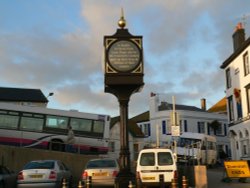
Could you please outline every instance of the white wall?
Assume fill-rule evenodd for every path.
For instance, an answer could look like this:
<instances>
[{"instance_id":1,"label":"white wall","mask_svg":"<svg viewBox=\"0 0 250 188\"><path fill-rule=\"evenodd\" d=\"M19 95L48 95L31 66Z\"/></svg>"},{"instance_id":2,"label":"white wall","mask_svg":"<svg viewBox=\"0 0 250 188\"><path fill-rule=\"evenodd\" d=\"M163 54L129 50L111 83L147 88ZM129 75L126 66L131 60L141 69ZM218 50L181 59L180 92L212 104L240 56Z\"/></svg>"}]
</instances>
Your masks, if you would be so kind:
<instances>
[{"instance_id":1,"label":"white wall","mask_svg":"<svg viewBox=\"0 0 250 188\"><path fill-rule=\"evenodd\" d=\"M198 122L204 122L205 135L206 134L208 134L208 127L207 129L208 124L215 120L219 121L223 126L223 134L216 137L218 141L217 144L219 145L223 145L224 150L227 144L229 150L230 150L230 146L229 137L226 135L224 135L224 124L228 125L227 117L225 114L211 113L207 112L195 111L180 110L176 109L176 111L179 115L179 118L182 122L182 129L184 132L184 120L186 120L187 124L187 132L192 132L197 133L198 131ZM166 143L166 144L172 141L172 139L171 135L162 134L162 121L164 120L169 123L166 124L171 127L170 123L171 115L172 110L170 110L158 111L158 107L156 106L160 104L160 102L159 95L154 95L156 96L150 97L150 118L151 132L151 136L146 139L152 142L156 142L157 141L156 134L156 130L158 125L159 133L159 137L162 144ZM210 127L210 135L213 135L213 131ZM227 134L228 132L228 126L227 128Z\"/></svg>"},{"instance_id":2,"label":"white wall","mask_svg":"<svg viewBox=\"0 0 250 188\"><path fill-rule=\"evenodd\" d=\"M245 77L244 70L243 56L247 51L250 58L250 47L249 45L246 49L225 68L225 72L229 67L231 71L231 73L232 87L226 89L226 96L228 97L233 96L234 114L234 120L229 128L230 132L230 140L232 151L232 159L234 160L238 160L243 159L250 160L250 114L248 114L247 99L245 88L250 82L250 74L246 75ZM234 89L236 88L241 90L242 117L240 120L237 116L237 111L236 100L234 94ZM228 110L229 112L229 107Z\"/></svg>"}]
</instances>

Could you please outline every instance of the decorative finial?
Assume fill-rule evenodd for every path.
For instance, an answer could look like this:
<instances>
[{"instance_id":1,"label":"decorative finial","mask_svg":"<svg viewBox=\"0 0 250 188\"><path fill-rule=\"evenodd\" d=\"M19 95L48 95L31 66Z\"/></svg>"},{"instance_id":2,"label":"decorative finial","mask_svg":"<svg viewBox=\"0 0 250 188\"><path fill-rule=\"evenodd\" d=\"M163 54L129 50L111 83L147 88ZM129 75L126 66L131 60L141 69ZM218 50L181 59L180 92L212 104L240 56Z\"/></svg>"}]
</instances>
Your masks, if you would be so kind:
<instances>
[{"instance_id":1,"label":"decorative finial","mask_svg":"<svg viewBox=\"0 0 250 188\"><path fill-rule=\"evenodd\" d=\"M126 26L126 20L124 18L123 8L121 8L121 16L118 22L118 26L122 29Z\"/></svg>"}]
</instances>

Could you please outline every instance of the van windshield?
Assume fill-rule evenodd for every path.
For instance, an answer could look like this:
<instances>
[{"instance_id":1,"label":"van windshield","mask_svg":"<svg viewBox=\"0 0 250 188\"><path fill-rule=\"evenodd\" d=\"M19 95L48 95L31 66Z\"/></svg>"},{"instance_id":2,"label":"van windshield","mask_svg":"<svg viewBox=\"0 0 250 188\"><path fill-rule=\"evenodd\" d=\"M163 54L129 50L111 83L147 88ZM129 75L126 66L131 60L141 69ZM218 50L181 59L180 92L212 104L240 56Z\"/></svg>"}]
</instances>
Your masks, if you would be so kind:
<instances>
[{"instance_id":1,"label":"van windshield","mask_svg":"<svg viewBox=\"0 0 250 188\"><path fill-rule=\"evenodd\" d=\"M173 160L172 156L170 152L158 152L157 155L158 164L159 166L168 165L173 165ZM146 153L142 153L140 161L140 165L143 166L155 166L155 153L153 152L150 152Z\"/></svg>"}]
</instances>

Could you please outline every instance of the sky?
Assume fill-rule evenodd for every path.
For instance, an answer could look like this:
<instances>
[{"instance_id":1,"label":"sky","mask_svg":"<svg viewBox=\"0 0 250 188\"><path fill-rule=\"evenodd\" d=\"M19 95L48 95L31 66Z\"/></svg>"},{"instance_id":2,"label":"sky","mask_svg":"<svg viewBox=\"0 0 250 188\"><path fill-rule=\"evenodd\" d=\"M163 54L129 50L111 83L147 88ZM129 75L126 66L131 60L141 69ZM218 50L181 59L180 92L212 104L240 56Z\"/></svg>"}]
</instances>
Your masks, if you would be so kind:
<instances>
[{"instance_id":1,"label":"sky","mask_svg":"<svg viewBox=\"0 0 250 188\"><path fill-rule=\"evenodd\" d=\"M117 23L121 15L121 8L123 8L125 18L127 23L126 27L132 35L143 36L144 70L144 86L141 92L132 95L129 104L129 118L149 110L149 100L151 91L161 95L164 101L172 103L172 96L175 96L176 103L200 107L200 99L205 98L209 108L225 96L225 80L224 71L219 67L233 52L232 34L238 22L243 22L247 39L250 34L250 0L142 0L138 1L132 0L0 0L0 87L7 87L41 89L45 96L53 91L54 95L49 97L49 108L68 110L72 109L90 113L106 114L113 117L119 115L119 104L117 98L111 94L104 92L104 61L103 54L104 50L103 39L104 35L113 35L118 27Z\"/></svg>"}]
</instances>

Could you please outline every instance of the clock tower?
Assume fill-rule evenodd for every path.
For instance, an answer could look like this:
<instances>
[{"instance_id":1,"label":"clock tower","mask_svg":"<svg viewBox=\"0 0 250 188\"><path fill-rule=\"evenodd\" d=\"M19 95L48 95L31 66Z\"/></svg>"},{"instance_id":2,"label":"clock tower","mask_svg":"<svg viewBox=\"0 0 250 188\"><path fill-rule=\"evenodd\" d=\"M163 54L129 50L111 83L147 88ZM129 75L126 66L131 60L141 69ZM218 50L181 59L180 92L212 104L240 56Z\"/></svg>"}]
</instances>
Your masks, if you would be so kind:
<instances>
[{"instance_id":1,"label":"clock tower","mask_svg":"<svg viewBox=\"0 0 250 188\"><path fill-rule=\"evenodd\" d=\"M142 88L144 84L143 79L144 74L143 71L143 57L142 36L135 36L130 34L126 28L125 30L126 23L122 10L122 14L118 24L119 28L114 35L108 36L104 36L104 52L105 50L104 66L105 70L104 71L105 81L104 79L105 91L106 93L110 93L116 96L118 100L119 104L120 116L120 155L119 159L120 167L120 171L117 176L115 183L117 188L128 188L129 182L133 182L135 185L135 175L131 172L130 153L129 149L128 128L128 105L130 98L133 93L139 92Z\"/></svg>"}]
</instances>

